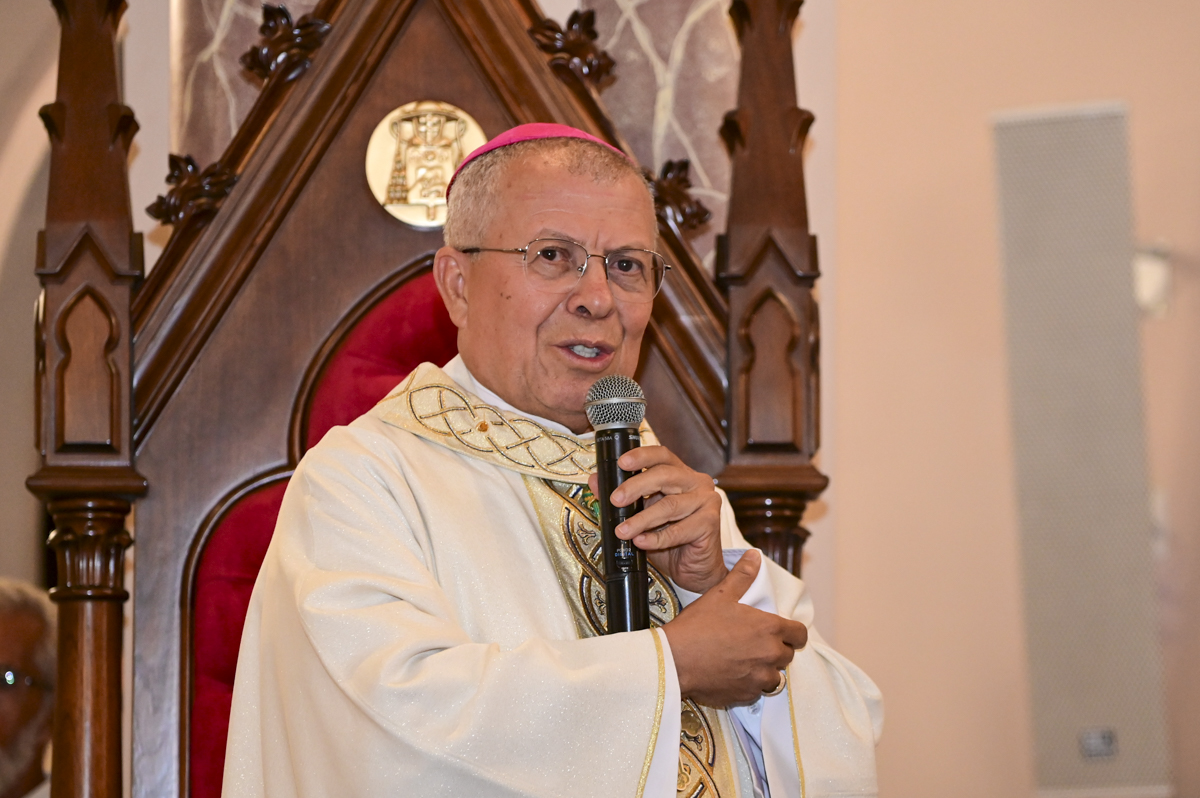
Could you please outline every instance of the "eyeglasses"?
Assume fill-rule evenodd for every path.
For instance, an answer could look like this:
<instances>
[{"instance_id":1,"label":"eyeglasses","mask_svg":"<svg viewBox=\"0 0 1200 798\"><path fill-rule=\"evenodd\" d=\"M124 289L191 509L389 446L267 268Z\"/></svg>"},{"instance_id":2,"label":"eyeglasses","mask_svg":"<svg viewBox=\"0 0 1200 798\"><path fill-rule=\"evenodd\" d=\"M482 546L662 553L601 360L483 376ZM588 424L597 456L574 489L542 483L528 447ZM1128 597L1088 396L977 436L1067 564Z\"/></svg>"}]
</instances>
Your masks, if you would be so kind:
<instances>
[{"instance_id":1,"label":"eyeglasses","mask_svg":"<svg viewBox=\"0 0 1200 798\"><path fill-rule=\"evenodd\" d=\"M465 255L486 252L517 254L523 255L523 267L528 281L536 290L560 295L569 293L582 277L591 258L602 258L609 284L616 298L623 301L638 302L651 302L660 289L667 270L671 268L662 255L654 251L632 248L615 250L605 255L588 253L585 247L575 242L561 239L536 239L523 248L509 249L474 247L461 250Z\"/></svg>"},{"instance_id":2,"label":"eyeglasses","mask_svg":"<svg viewBox=\"0 0 1200 798\"><path fill-rule=\"evenodd\" d=\"M38 679L21 671L6 665L0 665L0 694L11 690L26 689L45 686Z\"/></svg>"}]
</instances>

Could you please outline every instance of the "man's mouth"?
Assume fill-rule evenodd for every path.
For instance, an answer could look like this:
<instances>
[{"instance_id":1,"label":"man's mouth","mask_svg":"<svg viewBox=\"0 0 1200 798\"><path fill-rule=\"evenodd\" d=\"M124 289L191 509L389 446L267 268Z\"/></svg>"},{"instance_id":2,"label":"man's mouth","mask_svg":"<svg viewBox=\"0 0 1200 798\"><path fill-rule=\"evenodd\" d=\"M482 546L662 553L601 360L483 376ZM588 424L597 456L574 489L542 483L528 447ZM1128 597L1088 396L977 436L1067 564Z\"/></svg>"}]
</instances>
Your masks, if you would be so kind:
<instances>
[{"instance_id":1,"label":"man's mouth","mask_svg":"<svg viewBox=\"0 0 1200 798\"><path fill-rule=\"evenodd\" d=\"M590 359L598 357L601 353L601 349L594 347L590 347L583 344L577 344L570 347L571 351L582 357Z\"/></svg>"}]
</instances>

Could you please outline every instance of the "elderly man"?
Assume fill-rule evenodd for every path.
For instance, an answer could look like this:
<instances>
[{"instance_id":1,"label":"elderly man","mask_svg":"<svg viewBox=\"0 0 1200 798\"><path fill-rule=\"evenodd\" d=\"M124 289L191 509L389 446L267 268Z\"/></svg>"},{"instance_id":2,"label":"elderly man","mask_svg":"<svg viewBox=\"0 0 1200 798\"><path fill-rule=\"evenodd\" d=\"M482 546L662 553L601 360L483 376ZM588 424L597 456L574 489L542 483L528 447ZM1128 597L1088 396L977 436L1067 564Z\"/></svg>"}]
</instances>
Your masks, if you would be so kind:
<instances>
[{"instance_id":1,"label":"elderly man","mask_svg":"<svg viewBox=\"0 0 1200 798\"><path fill-rule=\"evenodd\" d=\"M583 406L586 391L601 375L633 375L654 297L665 275L651 196L638 168L619 152L579 131L556 125L525 125L501 135L469 157L451 182L444 247L435 254L434 277L458 332L459 355L443 368L424 363L366 416L329 434L304 458L291 481L251 603L240 653L224 779L225 796L732 796L875 795L874 745L881 717L877 690L867 677L806 629L813 614L801 582L749 548L711 477L693 471L663 446L645 445L619 461L634 476L611 496L621 507L645 495L647 508L617 530L647 552L654 570L650 598L656 629L603 636L604 607L595 516L594 448Z\"/></svg>"},{"instance_id":2,"label":"elderly man","mask_svg":"<svg viewBox=\"0 0 1200 798\"><path fill-rule=\"evenodd\" d=\"M56 613L45 592L26 583L0 578L0 798L42 798L49 795L49 784L43 769L44 756L51 737L56 665Z\"/></svg>"}]
</instances>

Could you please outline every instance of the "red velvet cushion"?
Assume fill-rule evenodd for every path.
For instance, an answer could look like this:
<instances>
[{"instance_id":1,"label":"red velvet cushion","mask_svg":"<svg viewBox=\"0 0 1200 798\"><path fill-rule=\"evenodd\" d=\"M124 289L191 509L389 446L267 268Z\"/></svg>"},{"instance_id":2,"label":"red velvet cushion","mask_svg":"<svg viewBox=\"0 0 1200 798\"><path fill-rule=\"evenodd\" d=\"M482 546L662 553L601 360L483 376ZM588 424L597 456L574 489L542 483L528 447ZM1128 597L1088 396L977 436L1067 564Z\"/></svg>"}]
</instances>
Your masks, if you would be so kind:
<instances>
[{"instance_id":1,"label":"red velvet cushion","mask_svg":"<svg viewBox=\"0 0 1200 798\"><path fill-rule=\"evenodd\" d=\"M229 510L213 532L203 553L197 570L193 633L193 696L190 743L191 770L190 777L193 798L217 798L220 794L229 716L238 649L252 589L271 537L287 483L284 478L255 489L244 496Z\"/></svg>"},{"instance_id":2,"label":"red velvet cushion","mask_svg":"<svg viewBox=\"0 0 1200 798\"><path fill-rule=\"evenodd\" d=\"M254 489L235 503L218 523L201 555L196 577L193 637L193 698L190 728L190 798L219 798L233 685L239 644L252 589L271 537L287 482L282 479ZM421 362L445 363L457 354L456 331L437 292L430 272L408 281L379 302L355 325L335 352L315 386L307 420L305 446L309 449L333 426L344 425L366 412Z\"/></svg>"},{"instance_id":3,"label":"red velvet cushion","mask_svg":"<svg viewBox=\"0 0 1200 798\"><path fill-rule=\"evenodd\" d=\"M348 423L369 410L419 364L426 361L442 365L457 355L457 330L451 321L434 283L432 274L428 272L407 282L380 302L353 328L331 360L315 390L307 422L306 449L316 444L331 427Z\"/></svg>"}]
</instances>

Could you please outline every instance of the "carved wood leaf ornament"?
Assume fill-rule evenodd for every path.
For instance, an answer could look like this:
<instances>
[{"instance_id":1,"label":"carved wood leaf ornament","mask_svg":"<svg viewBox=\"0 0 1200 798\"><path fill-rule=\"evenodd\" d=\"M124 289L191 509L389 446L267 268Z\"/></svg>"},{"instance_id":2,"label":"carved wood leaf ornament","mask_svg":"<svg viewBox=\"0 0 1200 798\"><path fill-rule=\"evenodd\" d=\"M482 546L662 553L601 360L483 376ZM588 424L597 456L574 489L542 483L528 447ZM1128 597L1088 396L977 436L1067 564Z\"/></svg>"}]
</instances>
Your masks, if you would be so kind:
<instances>
[{"instance_id":1,"label":"carved wood leaf ornament","mask_svg":"<svg viewBox=\"0 0 1200 798\"><path fill-rule=\"evenodd\" d=\"M282 82L288 82L300 76L311 64L311 56L321 45L331 29L331 24L307 14L294 23L291 14L284 5L274 5L263 3L263 22L259 29L262 39L261 43L250 48L239 60L244 68L262 81L266 81L274 74L282 74Z\"/></svg>"},{"instance_id":2,"label":"carved wood leaf ornament","mask_svg":"<svg viewBox=\"0 0 1200 798\"><path fill-rule=\"evenodd\" d=\"M659 177L655 178L647 169L647 177L651 179L655 201L656 215L663 221L684 233L695 232L711 219L711 212L698 200L691 196L689 190L691 186L689 174L690 162L686 159L665 162Z\"/></svg>"},{"instance_id":3,"label":"carved wood leaf ornament","mask_svg":"<svg viewBox=\"0 0 1200 798\"><path fill-rule=\"evenodd\" d=\"M552 19L545 19L530 29L529 33L542 51L556 56L551 62L559 61L584 80L599 89L606 84L615 66L615 61L595 44L598 34L595 27L595 10L571 12L565 29Z\"/></svg>"},{"instance_id":4,"label":"carved wood leaf ornament","mask_svg":"<svg viewBox=\"0 0 1200 798\"><path fill-rule=\"evenodd\" d=\"M161 195L145 210L151 217L165 224L179 225L190 218L197 216L209 216L214 215L237 181L238 176L217 162L201 171L192 156L170 154L169 159L169 172L165 181L173 187L165 195Z\"/></svg>"}]
</instances>

